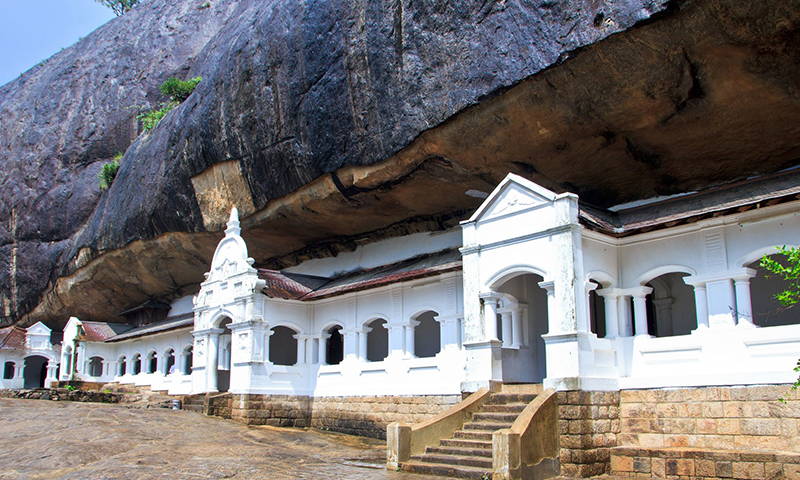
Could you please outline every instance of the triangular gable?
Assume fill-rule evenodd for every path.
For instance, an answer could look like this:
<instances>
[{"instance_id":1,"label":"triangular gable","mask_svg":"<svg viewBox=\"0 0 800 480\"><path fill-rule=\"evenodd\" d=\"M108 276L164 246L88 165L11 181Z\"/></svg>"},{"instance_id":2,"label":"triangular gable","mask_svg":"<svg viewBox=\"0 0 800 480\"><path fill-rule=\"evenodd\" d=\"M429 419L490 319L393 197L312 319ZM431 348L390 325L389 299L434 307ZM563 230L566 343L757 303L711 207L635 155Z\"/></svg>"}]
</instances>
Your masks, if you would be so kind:
<instances>
[{"instance_id":1,"label":"triangular gable","mask_svg":"<svg viewBox=\"0 0 800 480\"><path fill-rule=\"evenodd\" d=\"M49 336L52 330L42 323L38 322L27 329L26 332L27 335L45 335Z\"/></svg>"},{"instance_id":2,"label":"triangular gable","mask_svg":"<svg viewBox=\"0 0 800 480\"><path fill-rule=\"evenodd\" d=\"M484 221L496 217L504 216L524 210L535 208L555 201L557 194L537 184L518 175L509 173L492 192L467 222Z\"/></svg>"}]
</instances>

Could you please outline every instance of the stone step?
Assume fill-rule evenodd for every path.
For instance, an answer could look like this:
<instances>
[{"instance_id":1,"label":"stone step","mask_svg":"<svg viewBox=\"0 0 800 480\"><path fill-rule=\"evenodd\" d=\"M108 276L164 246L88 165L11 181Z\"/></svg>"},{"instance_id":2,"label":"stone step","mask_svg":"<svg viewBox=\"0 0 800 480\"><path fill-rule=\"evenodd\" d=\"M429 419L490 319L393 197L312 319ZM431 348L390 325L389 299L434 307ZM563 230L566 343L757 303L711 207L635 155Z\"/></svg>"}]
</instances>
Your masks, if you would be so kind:
<instances>
[{"instance_id":1,"label":"stone step","mask_svg":"<svg viewBox=\"0 0 800 480\"><path fill-rule=\"evenodd\" d=\"M411 459L425 463L429 463L449 465L464 466L479 468L492 469L492 458L468 456L451 455L443 454L427 454L427 453L417 457L413 455Z\"/></svg>"},{"instance_id":2,"label":"stone step","mask_svg":"<svg viewBox=\"0 0 800 480\"><path fill-rule=\"evenodd\" d=\"M426 447L425 455L449 455L492 458L492 449L490 444L488 448L468 448L447 446L431 447Z\"/></svg>"},{"instance_id":3,"label":"stone step","mask_svg":"<svg viewBox=\"0 0 800 480\"><path fill-rule=\"evenodd\" d=\"M472 422L485 423L507 423L512 424L518 418L518 413L490 412L478 412L473 415Z\"/></svg>"},{"instance_id":4,"label":"stone step","mask_svg":"<svg viewBox=\"0 0 800 480\"><path fill-rule=\"evenodd\" d=\"M528 404L536 398L538 394L524 393L492 393L488 403L496 405L499 404L510 404L521 403Z\"/></svg>"},{"instance_id":5,"label":"stone step","mask_svg":"<svg viewBox=\"0 0 800 480\"><path fill-rule=\"evenodd\" d=\"M518 403L516 404L503 404L493 405L487 404L482 407L482 412L487 413L497 412L498 413L514 413L519 414L526 408L528 404Z\"/></svg>"},{"instance_id":6,"label":"stone step","mask_svg":"<svg viewBox=\"0 0 800 480\"><path fill-rule=\"evenodd\" d=\"M510 428L514 422L493 422L485 421L483 422L470 422L463 425L463 430L473 430L490 431L494 431L505 428Z\"/></svg>"},{"instance_id":7,"label":"stone step","mask_svg":"<svg viewBox=\"0 0 800 480\"><path fill-rule=\"evenodd\" d=\"M456 439L461 439L472 440L485 441L492 442L492 431L476 431L460 430L455 432L453 438Z\"/></svg>"},{"instance_id":8,"label":"stone step","mask_svg":"<svg viewBox=\"0 0 800 480\"><path fill-rule=\"evenodd\" d=\"M182 407L183 410L201 413L205 412L204 411L204 406L202 405L185 405L185 403Z\"/></svg>"},{"instance_id":9,"label":"stone step","mask_svg":"<svg viewBox=\"0 0 800 480\"><path fill-rule=\"evenodd\" d=\"M492 441L462 439L452 438L450 439L442 439L440 443L442 447L454 447L470 449L492 449Z\"/></svg>"},{"instance_id":10,"label":"stone step","mask_svg":"<svg viewBox=\"0 0 800 480\"><path fill-rule=\"evenodd\" d=\"M458 478L481 480L491 478L492 473L491 469L478 468L462 466L458 466L442 464L434 464L414 461L404 462L400 465L402 471L420 474L443 476Z\"/></svg>"},{"instance_id":11,"label":"stone step","mask_svg":"<svg viewBox=\"0 0 800 480\"><path fill-rule=\"evenodd\" d=\"M503 384L501 387L501 393L520 393L539 394L543 392L543 384Z\"/></svg>"}]
</instances>

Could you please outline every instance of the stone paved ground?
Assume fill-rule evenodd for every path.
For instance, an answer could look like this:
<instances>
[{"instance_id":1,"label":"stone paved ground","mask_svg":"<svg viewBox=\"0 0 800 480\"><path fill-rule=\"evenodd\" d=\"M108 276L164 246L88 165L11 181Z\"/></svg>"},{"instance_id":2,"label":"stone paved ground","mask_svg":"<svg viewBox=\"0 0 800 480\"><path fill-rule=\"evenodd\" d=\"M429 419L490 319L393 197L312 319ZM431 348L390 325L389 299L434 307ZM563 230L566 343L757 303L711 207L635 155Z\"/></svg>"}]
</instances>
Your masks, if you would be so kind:
<instances>
[{"instance_id":1,"label":"stone paved ground","mask_svg":"<svg viewBox=\"0 0 800 480\"><path fill-rule=\"evenodd\" d=\"M0 398L0 480L55 479L216 479L221 478L282 480L286 479L409 480L445 480L441 478L385 471L385 444L381 441L312 430L279 429L268 427L248 427L229 421L189 412L163 409L137 409L130 406Z\"/></svg>"}]
</instances>

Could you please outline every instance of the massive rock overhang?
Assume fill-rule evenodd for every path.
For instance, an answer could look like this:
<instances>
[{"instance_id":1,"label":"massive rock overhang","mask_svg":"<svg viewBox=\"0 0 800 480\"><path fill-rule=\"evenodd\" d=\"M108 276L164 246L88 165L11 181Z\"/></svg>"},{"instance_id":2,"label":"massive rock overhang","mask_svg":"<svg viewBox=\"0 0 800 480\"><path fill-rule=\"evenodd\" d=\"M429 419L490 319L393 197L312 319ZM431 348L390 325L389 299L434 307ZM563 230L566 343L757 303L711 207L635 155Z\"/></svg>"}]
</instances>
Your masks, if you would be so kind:
<instances>
[{"instance_id":1,"label":"massive rock overhang","mask_svg":"<svg viewBox=\"0 0 800 480\"><path fill-rule=\"evenodd\" d=\"M555 191L578 193L584 205L593 205L599 211L625 202L714 188L756 176L769 175L800 164L800 19L791 2L765 2L758 12L730 1L683 3L679 12L620 33L571 55L568 59L455 115L446 122L427 131L395 155L373 166L345 168L320 178L243 219L244 236L258 267L281 268L311 258L334 255L368 241L420 231L439 230L455 226L482 202L468 191L488 192L509 172L517 173ZM107 320L115 313L152 297L167 300L196 290L221 234L217 233L172 233L134 243L83 262L77 257L69 274L58 279L24 323L53 319L55 312ZM99 283L107 286L105 291L96 291Z\"/></svg>"}]
</instances>

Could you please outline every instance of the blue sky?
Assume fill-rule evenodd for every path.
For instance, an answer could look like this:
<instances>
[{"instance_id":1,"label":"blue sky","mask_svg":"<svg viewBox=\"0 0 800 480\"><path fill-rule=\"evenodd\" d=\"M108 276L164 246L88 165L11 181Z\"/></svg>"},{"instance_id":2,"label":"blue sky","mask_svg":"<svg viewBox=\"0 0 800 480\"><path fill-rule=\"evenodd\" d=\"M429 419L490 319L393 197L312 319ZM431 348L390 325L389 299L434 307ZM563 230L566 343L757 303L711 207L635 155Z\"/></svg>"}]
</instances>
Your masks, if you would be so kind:
<instances>
[{"instance_id":1,"label":"blue sky","mask_svg":"<svg viewBox=\"0 0 800 480\"><path fill-rule=\"evenodd\" d=\"M7 83L38 63L56 53L62 48L68 47L115 16L111 10L92 0L0 0L0 85Z\"/></svg>"}]
</instances>

